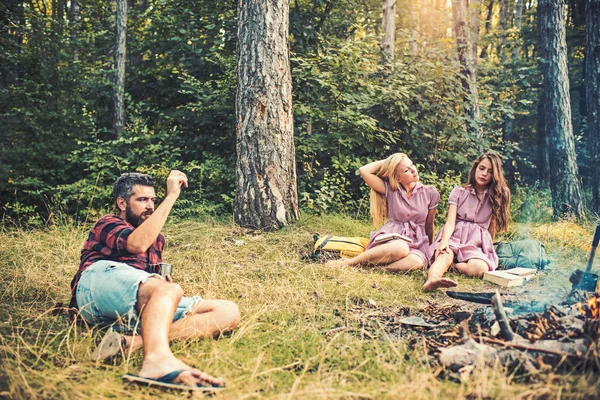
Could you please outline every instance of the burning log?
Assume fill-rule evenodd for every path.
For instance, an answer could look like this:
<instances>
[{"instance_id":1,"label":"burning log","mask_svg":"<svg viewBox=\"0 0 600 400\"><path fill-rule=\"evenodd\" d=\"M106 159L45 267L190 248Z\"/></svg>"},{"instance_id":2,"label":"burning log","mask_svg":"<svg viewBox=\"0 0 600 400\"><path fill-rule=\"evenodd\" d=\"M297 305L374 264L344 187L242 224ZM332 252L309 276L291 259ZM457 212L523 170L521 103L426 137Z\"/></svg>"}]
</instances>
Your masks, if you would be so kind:
<instances>
[{"instance_id":1,"label":"burning log","mask_svg":"<svg viewBox=\"0 0 600 400\"><path fill-rule=\"evenodd\" d=\"M585 334L591 338L596 343L600 337L600 305L598 300L598 296L597 294L587 299L586 304L578 303L578 309L585 317L583 328Z\"/></svg>"},{"instance_id":2,"label":"burning log","mask_svg":"<svg viewBox=\"0 0 600 400\"><path fill-rule=\"evenodd\" d=\"M497 289L495 295L491 298L492 303L492 307L495 315L500 327L500 332L503 338L511 342L514 338L514 333L510 326L506 313L503 306L501 296Z\"/></svg>"}]
</instances>

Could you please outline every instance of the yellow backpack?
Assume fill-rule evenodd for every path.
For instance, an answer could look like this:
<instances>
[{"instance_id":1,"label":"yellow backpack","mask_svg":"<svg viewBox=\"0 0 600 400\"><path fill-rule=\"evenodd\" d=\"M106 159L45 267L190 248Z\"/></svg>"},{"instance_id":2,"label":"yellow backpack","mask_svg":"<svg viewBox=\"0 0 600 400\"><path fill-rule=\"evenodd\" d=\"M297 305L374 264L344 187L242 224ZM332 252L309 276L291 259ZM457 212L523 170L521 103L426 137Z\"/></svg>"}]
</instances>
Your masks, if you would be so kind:
<instances>
[{"instance_id":1,"label":"yellow backpack","mask_svg":"<svg viewBox=\"0 0 600 400\"><path fill-rule=\"evenodd\" d=\"M328 235L321 237L314 235L315 244L314 242L313 252L309 257L312 259L317 260L330 259L338 256L344 258L350 258L364 252L369 241L369 239L360 237L344 237Z\"/></svg>"}]
</instances>

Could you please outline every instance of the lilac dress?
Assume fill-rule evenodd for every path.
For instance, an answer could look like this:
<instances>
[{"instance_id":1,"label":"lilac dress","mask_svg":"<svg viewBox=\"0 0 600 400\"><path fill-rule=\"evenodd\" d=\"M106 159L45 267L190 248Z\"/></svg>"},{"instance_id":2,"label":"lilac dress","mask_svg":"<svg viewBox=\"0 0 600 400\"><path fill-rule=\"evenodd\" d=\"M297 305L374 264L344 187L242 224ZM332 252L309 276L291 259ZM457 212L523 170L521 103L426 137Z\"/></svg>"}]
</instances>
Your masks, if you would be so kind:
<instances>
[{"instance_id":1,"label":"lilac dress","mask_svg":"<svg viewBox=\"0 0 600 400\"><path fill-rule=\"evenodd\" d=\"M374 239L381 234L390 233L396 233L404 235L412 239L412 243L409 243L410 254L414 254L423 259L424 265L427 265L427 251L429 247L429 240L425 230L425 223L429 210L437 208L440 198L438 191L432 186L425 186L418 182L413 190L411 198L407 198L405 190L401 187L396 191L391 191L388 182L385 182L388 220L380 229L371 234L367 249L373 248L378 245L373 243Z\"/></svg>"},{"instance_id":2,"label":"lilac dress","mask_svg":"<svg viewBox=\"0 0 600 400\"><path fill-rule=\"evenodd\" d=\"M454 253L458 262L466 262L471 259L480 259L486 262L490 271L496 270L498 263L498 258L494 249L492 236L488 230L492 216L492 210L487 189L483 194L482 201L478 200L475 190L471 187L455 187L450 194L448 202L457 206L457 212L455 228L448 242L449 246ZM438 234L429 249L429 256L432 261L437 247L441 241L443 228Z\"/></svg>"}]
</instances>

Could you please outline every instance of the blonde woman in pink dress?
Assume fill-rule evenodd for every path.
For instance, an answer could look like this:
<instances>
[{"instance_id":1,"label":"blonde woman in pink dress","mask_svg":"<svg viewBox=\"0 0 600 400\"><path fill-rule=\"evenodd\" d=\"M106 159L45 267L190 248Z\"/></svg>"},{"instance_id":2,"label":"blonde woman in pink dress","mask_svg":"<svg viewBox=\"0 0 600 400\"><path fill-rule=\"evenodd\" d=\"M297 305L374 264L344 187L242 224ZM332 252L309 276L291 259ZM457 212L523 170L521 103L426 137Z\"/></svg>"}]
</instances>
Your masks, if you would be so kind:
<instances>
[{"instance_id":1,"label":"blonde woman in pink dress","mask_svg":"<svg viewBox=\"0 0 600 400\"><path fill-rule=\"evenodd\" d=\"M380 229L372 233L366 251L353 258L331 261L327 264L334 266L382 266L389 272L408 271L422 268L428 264L427 251L433 237L434 227L434 218L440 197L438 191L432 186L425 186L420 183L417 169L411 160L404 153L395 153L386 159L367 164L359 169L360 175L371 189L370 208L375 225L380 225L385 217L388 220ZM400 239L394 239L384 243L374 243L378 236L389 233L396 233L410 238L411 242Z\"/></svg>"},{"instance_id":2,"label":"blonde woman in pink dress","mask_svg":"<svg viewBox=\"0 0 600 400\"><path fill-rule=\"evenodd\" d=\"M428 279L423 287L423 291L433 291L440 288L455 287L457 282L442 277L454 261L454 268L468 276L481 277L484 272L495 270L498 265L498 259L493 246L493 241L496 231L506 231L509 218L510 192L503 175L502 162L498 154L486 153L476 160L469 173L469 184L454 188L450 195L447 221L428 251L433 263L428 271Z\"/></svg>"}]
</instances>

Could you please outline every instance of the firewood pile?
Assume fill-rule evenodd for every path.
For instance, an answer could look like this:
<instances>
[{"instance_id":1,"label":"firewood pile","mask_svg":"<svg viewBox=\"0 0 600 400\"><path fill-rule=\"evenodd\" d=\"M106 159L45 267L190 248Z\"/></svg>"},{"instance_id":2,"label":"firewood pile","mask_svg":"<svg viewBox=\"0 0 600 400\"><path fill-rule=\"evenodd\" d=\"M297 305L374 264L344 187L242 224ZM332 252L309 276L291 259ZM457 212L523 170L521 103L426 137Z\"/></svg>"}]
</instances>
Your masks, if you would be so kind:
<instances>
[{"instance_id":1,"label":"firewood pile","mask_svg":"<svg viewBox=\"0 0 600 400\"><path fill-rule=\"evenodd\" d=\"M350 307L356 323L342 328L337 328L327 333L343 330L367 339L374 339L382 335L391 340L405 339L414 348L424 348L430 357L443 365L448 373L455 374L465 380L476 367L502 365L508 373L530 378L549 371L568 372L589 370L600 371L599 345L600 331L600 295L580 292L572 293L564 302L540 307L538 302L531 300L531 305L510 295L503 296L497 292L489 294L476 294L479 299L475 303L484 303L488 299L491 304L485 305L451 299L443 304L431 300L423 310L404 308L381 309L373 302L360 302ZM503 297L507 298L507 303L503 304ZM536 312L526 312L529 308Z\"/></svg>"}]
</instances>

